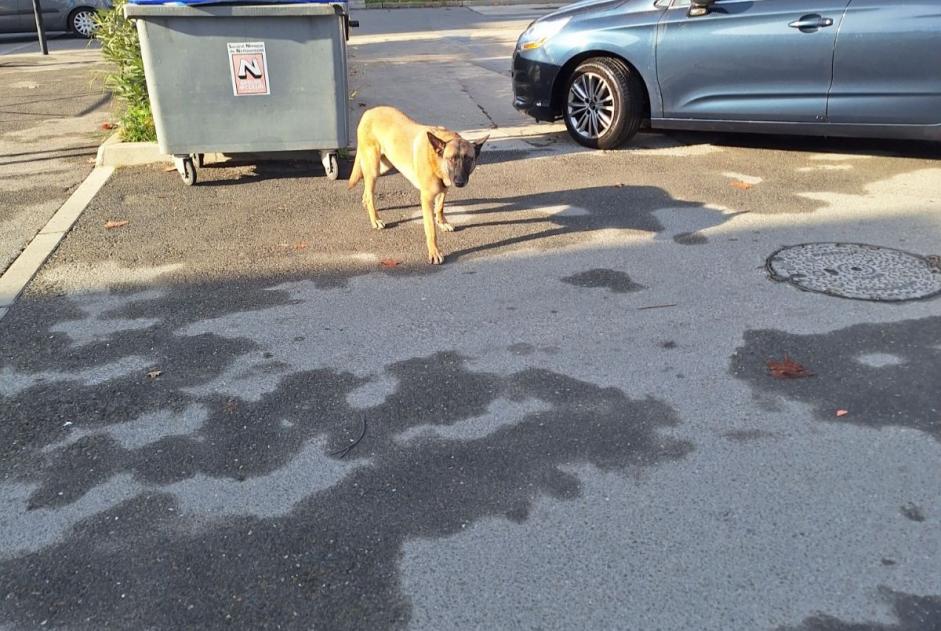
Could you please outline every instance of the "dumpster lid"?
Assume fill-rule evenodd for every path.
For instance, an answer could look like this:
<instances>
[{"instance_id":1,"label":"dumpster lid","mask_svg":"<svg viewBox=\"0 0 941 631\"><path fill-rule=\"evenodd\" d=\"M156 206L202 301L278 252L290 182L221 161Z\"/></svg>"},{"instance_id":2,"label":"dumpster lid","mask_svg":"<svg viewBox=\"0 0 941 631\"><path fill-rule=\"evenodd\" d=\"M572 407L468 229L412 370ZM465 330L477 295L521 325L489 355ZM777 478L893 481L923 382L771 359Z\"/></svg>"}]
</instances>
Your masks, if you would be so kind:
<instances>
[{"instance_id":1,"label":"dumpster lid","mask_svg":"<svg viewBox=\"0 0 941 631\"><path fill-rule=\"evenodd\" d=\"M347 0L128 0L128 4L149 5L195 6L196 5L204 6L208 5L227 6L262 5L277 4L323 4L344 5L348 4Z\"/></svg>"}]
</instances>

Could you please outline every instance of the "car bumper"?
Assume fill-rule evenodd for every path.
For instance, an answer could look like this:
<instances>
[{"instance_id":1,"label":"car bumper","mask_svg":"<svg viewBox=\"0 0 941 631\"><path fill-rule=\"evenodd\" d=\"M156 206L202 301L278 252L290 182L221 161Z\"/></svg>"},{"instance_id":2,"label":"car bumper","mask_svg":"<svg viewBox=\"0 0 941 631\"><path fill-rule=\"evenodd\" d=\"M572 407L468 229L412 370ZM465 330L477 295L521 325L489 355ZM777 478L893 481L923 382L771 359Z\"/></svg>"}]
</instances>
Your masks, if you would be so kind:
<instances>
[{"instance_id":1,"label":"car bumper","mask_svg":"<svg viewBox=\"0 0 941 631\"><path fill-rule=\"evenodd\" d=\"M560 70L558 66L524 56L517 51L513 56L512 69L512 79L514 98L513 104L515 108L533 117L538 121L555 121L561 116L558 105L553 102L553 87Z\"/></svg>"}]
</instances>

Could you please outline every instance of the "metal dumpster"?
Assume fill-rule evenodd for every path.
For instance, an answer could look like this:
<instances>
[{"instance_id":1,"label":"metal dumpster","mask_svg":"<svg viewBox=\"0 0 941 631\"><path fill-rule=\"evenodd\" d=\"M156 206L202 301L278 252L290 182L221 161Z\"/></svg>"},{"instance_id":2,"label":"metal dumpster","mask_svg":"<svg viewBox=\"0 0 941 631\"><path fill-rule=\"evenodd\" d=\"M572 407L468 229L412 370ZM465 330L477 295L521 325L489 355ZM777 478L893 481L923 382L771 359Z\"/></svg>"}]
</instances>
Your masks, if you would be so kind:
<instances>
[{"instance_id":1,"label":"metal dumpster","mask_svg":"<svg viewBox=\"0 0 941 631\"><path fill-rule=\"evenodd\" d=\"M346 45L348 17L344 3L262 4L192 5L126 4L125 16L137 23L148 90L161 151L172 156L185 183L194 185L203 154L213 152L228 154L319 150L328 178L338 177L337 151L349 145L349 117Z\"/></svg>"}]
</instances>

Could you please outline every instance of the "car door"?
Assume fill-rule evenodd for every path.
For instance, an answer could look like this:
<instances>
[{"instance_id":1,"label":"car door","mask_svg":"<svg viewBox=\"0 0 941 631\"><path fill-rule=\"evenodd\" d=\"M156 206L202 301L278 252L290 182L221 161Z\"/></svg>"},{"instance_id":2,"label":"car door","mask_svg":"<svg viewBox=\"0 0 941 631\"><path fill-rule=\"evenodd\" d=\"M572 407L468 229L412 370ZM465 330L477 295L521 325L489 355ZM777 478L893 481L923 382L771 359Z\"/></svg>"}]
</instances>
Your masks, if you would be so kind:
<instances>
[{"instance_id":1,"label":"car door","mask_svg":"<svg viewBox=\"0 0 941 631\"><path fill-rule=\"evenodd\" d=\"M828 117L833 123L887 124L941 124L941 2L934 0L852 0L848 8L837 41L834 62L834 74L828 106Z\"/></svg>"},{"instance_id":2,"label":"car door","mask_svg":"<svg viewBox=\"0 0 941 631\"><path fill-rule=\"evenodd\" d=\"M20 26L20 15L19 0L0 0L0 33L4 33L19 32L23 30Z\"/></svg>"},{"instance_id":3,"label":"car door","mask_svg":"<svg viewBox=\"0 0 941 631\"><path fill-rule=\"evenodd\" d=\"M60 31L66 28L65 20L70 6L80 6L73 1L67 0L40 0L45 31ZM34 7L31 0L19 0L21 16L20 30L33 32L37 30ZM95 4L91 2L86 4Z\"/></svg>"},{"instance_id":4,"label":"car door","mask_svg":"<svg viewBox=\"0 0 941 631\"><path fill-rule=\"evenodd\" d=\"M675 0L659 22L657 48L657 74L662 97L664 118L686 118L737 121L816 122L825 121L827 96L831 81L835 38L848 0L717 0L705 16L688 17L689 0Z\"/></svg>"}]
</instances>

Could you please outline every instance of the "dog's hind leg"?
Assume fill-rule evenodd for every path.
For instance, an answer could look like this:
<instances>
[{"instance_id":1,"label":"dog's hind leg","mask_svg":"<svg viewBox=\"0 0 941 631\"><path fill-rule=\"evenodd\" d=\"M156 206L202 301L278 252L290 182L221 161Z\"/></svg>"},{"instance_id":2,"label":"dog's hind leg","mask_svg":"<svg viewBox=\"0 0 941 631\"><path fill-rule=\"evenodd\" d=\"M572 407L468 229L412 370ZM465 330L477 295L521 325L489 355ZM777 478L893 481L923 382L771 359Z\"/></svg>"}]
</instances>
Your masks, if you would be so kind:
<instances>
[{"instance_id":1,"label":"dog's hind leg","mask_svg":"<svg viewBox=\"0 0 941 631\"><path fill-rule=\"evenodd\" d=\"M360 162L364 183L364 189L362 201L365 208L368 214L370 222L373 228L380 230L384 228L385 224L379 219L375 203L375 191L376 181L380 172L380 161L381 157L376 149L370 148L363 150L362 159Z\"/></svg>"},{"instance_id":2,"label":"dog's hind leg","mask_svg":"<svg viewBox=\"0 0 941 631\"><path fill-rule=\"evenodd\" d=\"M383 175L395 168L392 164L385 156L381 156L380 161L379 175Z\"/></svg>"},{"instance_id":3,"label":"dog's hind leg","mask_svg":"<svg viewBox=\"0 0 941 631\"><path fill-rule=\"evenodd\" d=\"M434 200L434 210L435 220L438 226L440 226L443 231L452 232L455 230L454 226L446 221L444 214L444 206L446 193L439 193Z\"/></svg>"}]
</instances>

